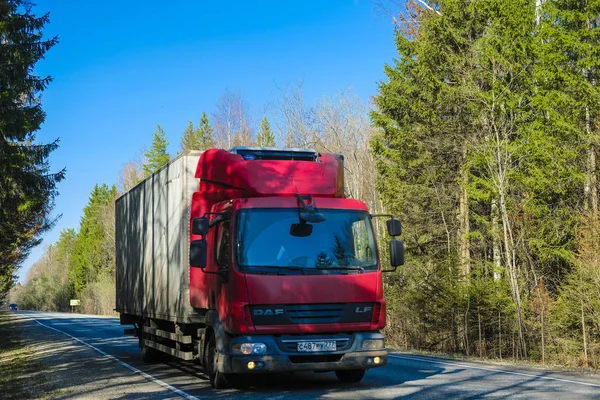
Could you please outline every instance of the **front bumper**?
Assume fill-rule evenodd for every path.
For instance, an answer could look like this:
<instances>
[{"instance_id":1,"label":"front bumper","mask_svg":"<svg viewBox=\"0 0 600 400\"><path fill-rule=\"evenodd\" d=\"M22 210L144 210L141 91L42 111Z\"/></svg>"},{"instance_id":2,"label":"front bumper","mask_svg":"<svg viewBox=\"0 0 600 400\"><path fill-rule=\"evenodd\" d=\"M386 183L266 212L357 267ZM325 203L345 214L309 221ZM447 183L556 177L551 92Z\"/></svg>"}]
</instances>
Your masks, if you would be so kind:
<instances>
[{"instance_id":1,"label":"front bumper","mask_svg":"<svg viewBox=\"0 0 600 400\"><path fill-rule=\"evenodd\" d=\"M310 336L287 336L281 337L263 336L241 337L233 339L232 343L245 342L257 342L266 343L268 350L268 354L258 355L219 354L217 364L219 372L228 373L292 372L297 371L328 371L358 369L366 369L384 366L388 363L388 353L386 349L368 350L362 350L362 341L368 339L379 339L384 337L378 332L370 332L368 333L357 333L350 335L342 335L343 339L347 339L346 344L337 351L327 352L301 353L292 348L294 341L308 341L316 339ZM334 340L339 339L341 335L317 335L320 340ZM254 362L254 368L250 369L247 364ZM379 363L373 363L377 356Z\"/></svg>"}]
</instances>

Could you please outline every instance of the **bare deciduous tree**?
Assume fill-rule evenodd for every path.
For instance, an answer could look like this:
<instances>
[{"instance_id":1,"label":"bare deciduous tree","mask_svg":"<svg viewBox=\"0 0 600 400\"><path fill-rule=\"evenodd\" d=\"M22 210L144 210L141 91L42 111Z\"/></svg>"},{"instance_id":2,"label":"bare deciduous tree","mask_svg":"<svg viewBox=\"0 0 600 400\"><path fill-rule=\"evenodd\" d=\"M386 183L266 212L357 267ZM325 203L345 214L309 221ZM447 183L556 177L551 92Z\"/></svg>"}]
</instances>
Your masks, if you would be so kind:
<instances>
[{"instance_id":1,"label":"bare deciduous tree","mask_svg":"<svg viewBox=\"0 0 600 400\"><path fill-rule=\"evenodd\" d=\"M318 140L317 136L312 128L313 120L312 110L305 105L302 88L303 82L299 82L286 85L285 87L277 87L278 91L276 98L270 105L273 120L276 134L285 147L294 147L307 148L314 147Z\"/></svg>"},{"instance_id":2,"label":"bare deciduous tree","mask_svg":"<svg viewBox=\"0 0 600 400\"><path fill-rule=\"evenodd\" d=\"M144 158L144 154L148 151L145 149L140 149L137 155L130 161L125 164L122 169L119 178L118 187L119 193L125 193L136 185L144 178L143 165L145 161Z\"/></svg>"},{"instance_id":3,"label":"bare deciduous tree","mask_svg":"<svg viewBox=\"0 0 600 400\"><path fill-rule=\"evenodd\" d=\"M235 92L227 89L218 100L215 111L213 113L213 118L215 138L215 145L219 148L230 148L237 145L248 146L253 144L253 135L251 119L249 113L249 108L248 104L239 92Z\"/></svg>"}]
</instances>

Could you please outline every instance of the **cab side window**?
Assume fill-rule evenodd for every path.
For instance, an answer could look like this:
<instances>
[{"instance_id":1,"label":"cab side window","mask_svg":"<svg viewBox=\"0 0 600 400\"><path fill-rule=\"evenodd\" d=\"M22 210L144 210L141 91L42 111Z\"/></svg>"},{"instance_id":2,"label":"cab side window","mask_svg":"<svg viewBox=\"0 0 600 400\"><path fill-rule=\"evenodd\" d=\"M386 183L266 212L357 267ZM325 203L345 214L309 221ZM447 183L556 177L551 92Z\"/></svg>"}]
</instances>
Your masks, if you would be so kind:
<instances>
[{"instance_id":1,"label":"cab side window","mask_svg":"<svg viewBox=\"0 0 600 400\"><path fill-rule=\"evenodd\" d=\"M230 226L229 221L224 221L218 225L218 239L216 242L216 249L215 253L216 257L216 262L219 269L228 269L230 265L229 255L230 253Z\"/></svg>"}]
</instances>

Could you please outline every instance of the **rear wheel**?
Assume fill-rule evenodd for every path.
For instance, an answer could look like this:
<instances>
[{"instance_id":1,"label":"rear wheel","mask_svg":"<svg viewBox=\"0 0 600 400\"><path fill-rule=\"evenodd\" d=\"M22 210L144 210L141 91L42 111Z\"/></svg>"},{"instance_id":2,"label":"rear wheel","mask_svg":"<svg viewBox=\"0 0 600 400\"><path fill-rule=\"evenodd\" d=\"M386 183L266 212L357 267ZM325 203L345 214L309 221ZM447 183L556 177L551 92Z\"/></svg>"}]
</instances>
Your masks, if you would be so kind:
<instances>
[{"instance_id":1,"label":"rear wheel","mask_svg":"<svg viewBox=\"0 0 600 400\"><path fill-rule=\"evenodd\" d=\"M362 369L357 369L355 370L336 370L335 373L337 377L341 382L352 383L360 382L363 378L365 374L366 370Z\"/></svg>"}]
</instances>

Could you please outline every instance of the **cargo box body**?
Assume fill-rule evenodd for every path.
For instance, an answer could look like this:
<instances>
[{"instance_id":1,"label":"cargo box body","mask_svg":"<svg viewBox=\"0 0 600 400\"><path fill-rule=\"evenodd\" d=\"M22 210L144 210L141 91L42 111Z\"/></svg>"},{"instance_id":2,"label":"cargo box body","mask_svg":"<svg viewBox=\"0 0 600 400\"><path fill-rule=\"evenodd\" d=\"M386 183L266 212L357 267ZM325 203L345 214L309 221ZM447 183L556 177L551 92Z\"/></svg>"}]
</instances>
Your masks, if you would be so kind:
<instances>
[{"instance_id":1,"label":"cargo box body","mask_svg":"<svg viewBox=\"0 0 600 400\"><path fill-rule=\"evenodd\" d=\"M122 314L185 323L201 322L202 314L195 311L190 304L189 231L190 211L193 192L198 191L199 179L194 177L201 152L190 152L171 160L168 164L116 200L116 311Z\"/></svg>"}]
</instances>

